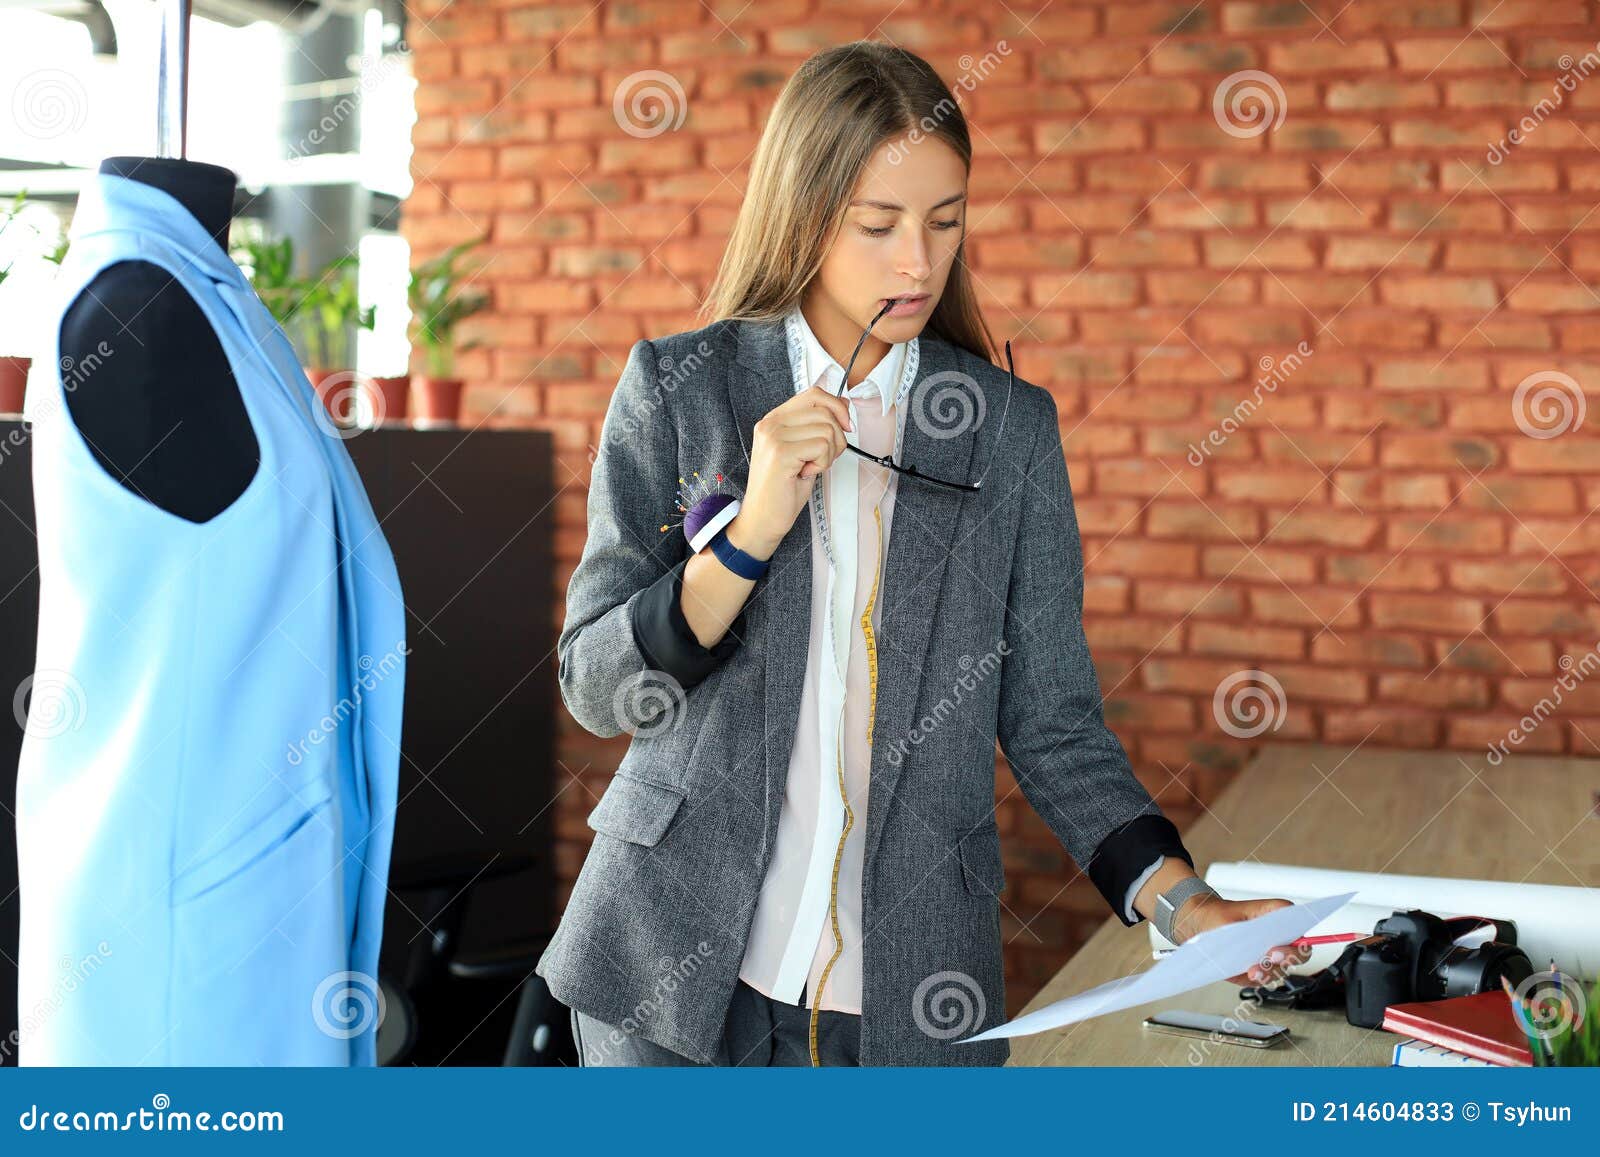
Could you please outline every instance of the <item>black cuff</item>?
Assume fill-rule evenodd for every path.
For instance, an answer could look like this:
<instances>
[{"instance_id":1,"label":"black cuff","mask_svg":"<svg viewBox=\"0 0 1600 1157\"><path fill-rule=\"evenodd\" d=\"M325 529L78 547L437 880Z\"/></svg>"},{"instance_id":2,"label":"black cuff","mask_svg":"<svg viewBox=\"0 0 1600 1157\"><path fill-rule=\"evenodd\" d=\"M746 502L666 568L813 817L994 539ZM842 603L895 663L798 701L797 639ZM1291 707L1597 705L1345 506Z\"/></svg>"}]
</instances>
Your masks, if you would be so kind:
<instances>
[{"instance_id":1,"label":"black cuff","mask_svg":"<svg viewBox=\"0 0 1600 1157\"><path fill-rule=\"evenodd\" d=\"M634 640L649 666L672 676L685 691L701 682L728 658L739 645L737 630L743 623L743 610L723 638L710 649L701 646L684 616L681 604L683 574L688 561L686 557L646 589L636 604L633 621Z\"/></svg>"},{"instance_id":2,"label":"black cuff","mask_svg":"<svg viewBox=\"0 0 1600 1157\"><path fill-rule=\"evenodd\" d=\"M1146 813L1136 817L1103 839L1087 868L1090 879L1125 926L1136 924L1141 918L1135 909L1135 919L1131 920L1126 915L1128 887L1160 856L1177 857L1194 869L1193 858L1184 847L1176 827L1165 815Z\"/></svg>"}]
</instances>

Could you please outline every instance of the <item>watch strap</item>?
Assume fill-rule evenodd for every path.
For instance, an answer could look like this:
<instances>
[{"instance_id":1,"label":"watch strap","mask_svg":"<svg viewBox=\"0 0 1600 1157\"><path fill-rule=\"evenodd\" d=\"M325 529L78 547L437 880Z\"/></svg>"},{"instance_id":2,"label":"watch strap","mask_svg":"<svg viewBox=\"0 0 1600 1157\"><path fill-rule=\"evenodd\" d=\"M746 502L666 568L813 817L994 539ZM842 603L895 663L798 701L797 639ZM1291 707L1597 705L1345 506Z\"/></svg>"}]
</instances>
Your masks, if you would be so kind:
<instances>
[{"instance_id":1,"label":"watch strap","mask_svg":"<svg viewBox=\"0 0 1600 1157\"><path fill-rule=\"evenodd\" d=\"M1209 894L1214 896L1218 894L1200 876L1191 876L1180 880L1166 891L1156 896L1152 920L1158 932L1171 943L1177 944L1178 940L1173 932L1173 923L1177 912L1187 900L1197 894Z\"/></svg>"},{"instance_id":2,"label":"watch strap","mask_svg":"<svg viewBox=\"0 0 1600 1157\"><path fill-rule=\"evenodd\" d=\"M734 546L728 538L725 529L720 531L711 539L710 548L717 559L729 570L740 577L753 581L763 577L769 566L769 562L756 558Z\"/></svg>"}]
</instances>

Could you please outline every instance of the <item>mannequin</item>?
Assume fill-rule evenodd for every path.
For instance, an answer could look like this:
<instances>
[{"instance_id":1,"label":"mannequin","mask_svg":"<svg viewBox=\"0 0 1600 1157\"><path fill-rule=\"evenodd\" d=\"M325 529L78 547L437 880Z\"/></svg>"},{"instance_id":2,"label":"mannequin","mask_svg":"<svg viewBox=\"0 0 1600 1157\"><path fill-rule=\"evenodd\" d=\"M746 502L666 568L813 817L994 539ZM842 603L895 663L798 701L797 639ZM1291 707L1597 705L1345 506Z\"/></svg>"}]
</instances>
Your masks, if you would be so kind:
<instances>
[{"instance_id":1,"label":"mannequin","mask_svg":"<svg viewBox=\"0 0 1600 1157\"><path fill-rule=\"evenodd\" d=\"M95 365L67 394L69 412L96 460L126 488L168 512L201 524L227 508L249 485L259 464L259 447L226 354L201 308L164 268L144 261L123 261L104 269L64 313L60 335L60 353L74 365ZM237 177L227 168L179 159L123 156L104 159L99 171L145 183L179 200L226 253ZM113 354L99 358L102 341Z\"/></svg>"}]
</instances>

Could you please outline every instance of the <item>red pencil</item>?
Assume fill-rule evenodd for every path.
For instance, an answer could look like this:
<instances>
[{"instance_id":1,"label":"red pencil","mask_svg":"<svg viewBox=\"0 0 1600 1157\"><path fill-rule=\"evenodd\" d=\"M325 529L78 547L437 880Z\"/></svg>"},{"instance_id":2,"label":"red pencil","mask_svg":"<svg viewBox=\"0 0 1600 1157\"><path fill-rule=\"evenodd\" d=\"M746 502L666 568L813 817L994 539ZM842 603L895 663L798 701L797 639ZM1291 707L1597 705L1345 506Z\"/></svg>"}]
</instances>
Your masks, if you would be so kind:
<instances>
[{"instance_id":1,"label":"red pencil","mask_svg":"<svg viewBox=\"0 0 1600 1157\"><path fill-rule=\"evenodd\" d=\"M1347 932L1349 933L1329 934L1302 937L1290 943L1294 945L1301 945L1310 946L1354 941L1370 934L1361 932Z\"/></svg>"}]
</instances>

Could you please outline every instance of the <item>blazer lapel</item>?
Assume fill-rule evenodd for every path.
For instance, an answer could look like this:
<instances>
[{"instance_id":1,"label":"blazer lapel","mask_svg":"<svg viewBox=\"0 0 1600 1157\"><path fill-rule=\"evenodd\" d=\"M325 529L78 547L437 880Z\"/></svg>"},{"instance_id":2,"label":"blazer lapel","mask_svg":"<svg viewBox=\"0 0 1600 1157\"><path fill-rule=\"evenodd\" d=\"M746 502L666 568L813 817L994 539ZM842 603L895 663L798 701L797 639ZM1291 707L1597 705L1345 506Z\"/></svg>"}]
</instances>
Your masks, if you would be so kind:
<instances>
[{"instance_id":1,"label":"blazer lapel","mask_svg":"<svg viewBox=\"0 0 1600 1157\"><path fill-rule=\"evenodd\" d=\"M874 721L864 867L870 871L904 760L892 764L886 756L911 731L933 628L939 616L943 578L961 507L968 495L902 475L897 484L894 517L879 588L878 687ZM764 704L768 824L764 825L768 842L785 790L809 654L812 587L812 536L810 513L803 509L776 551L757 597L768 599ZM968 479L977 427L946 438L925 415L938 413L936 397L942 385L970 393L955 377L956 351L941 340L922 337L915 383L906 398L901 460L922 472L955 481ZM740 322L736 363L728 378L730 401L744 448L753 449L754 423L793 395L793 381L783 322ZM920 397L918 392L934 375L951 375L948 382L934 381Z\"/></svg>"},{"instance_id":2,"label":"blazer lapel","mask_svg":"<svg viewBox=\"0 0 1600 1157\"><path fill-rule=\"evenodd\" d=\"M762 853L764 864L785 792L788 767L797 726L810 642L810 607L812 596L812 534L809 513L803 509L773 555L766 575L752 597L768 600L764 702L764 735L762 741L766 763L766 814ZM753 451L753 427L763 416L794 395L783 322L740 322L737 360L729 379L730 399L744 450Z\"/></svg>"},{"instance_id":3,"label":"blazer lapel","mask_svg":"<svg viewBox=\"0 0 1600 1157\"><path fill-rule=\"evenodd\" d=\"M876 635L879 675L874 721L863 878L868 880L905 759L891 762L887 755L911 732L934 624L957 608L941 608L941 592L961 506L977 497L904 475L897 480L894 514L880 586L880 623ZM900 462L927 474L953 481L968 480L977 425L953 437L945 437L929 416L941 413L936 398L943 388L971 396L972 386L956 378L956 353L948 343L924 336L920 341L917 380L907 395Z\"/></svg>"}]
</instances>

